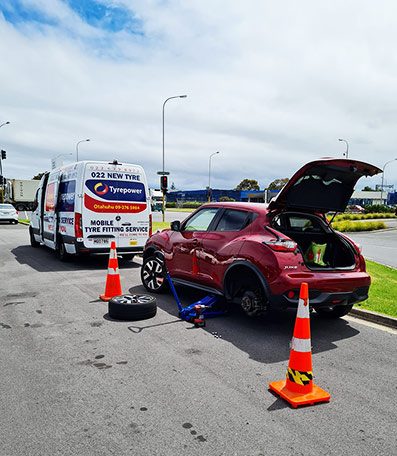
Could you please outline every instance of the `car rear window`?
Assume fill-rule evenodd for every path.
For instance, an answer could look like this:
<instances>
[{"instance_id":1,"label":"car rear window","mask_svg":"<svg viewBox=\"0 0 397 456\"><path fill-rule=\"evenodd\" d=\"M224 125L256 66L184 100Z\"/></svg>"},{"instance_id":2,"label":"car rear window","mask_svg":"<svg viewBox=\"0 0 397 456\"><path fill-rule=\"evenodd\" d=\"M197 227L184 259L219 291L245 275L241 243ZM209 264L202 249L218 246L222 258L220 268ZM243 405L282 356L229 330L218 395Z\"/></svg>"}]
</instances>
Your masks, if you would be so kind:
<instances>
[{"instance_id":1,"label":"car rear window","mask_svg":"<svg viewBox=\"0 0 397 456\"><path fill-rule=\"evenodd\" d=\"M250 220L250 213L245 211L231 209L227 209L223 214L216 228L216 231L239 231L247 226Z\"/></svg>"}]
</instances>

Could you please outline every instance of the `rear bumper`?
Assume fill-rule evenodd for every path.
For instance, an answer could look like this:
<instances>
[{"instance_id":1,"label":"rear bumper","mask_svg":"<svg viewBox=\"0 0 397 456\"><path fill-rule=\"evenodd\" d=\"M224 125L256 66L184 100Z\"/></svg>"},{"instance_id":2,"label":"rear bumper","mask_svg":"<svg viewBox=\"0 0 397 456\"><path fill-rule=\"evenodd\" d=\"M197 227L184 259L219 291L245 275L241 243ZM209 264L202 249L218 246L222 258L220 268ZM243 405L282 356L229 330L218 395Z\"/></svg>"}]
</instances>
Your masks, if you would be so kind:
<instances>
[{"instance_id":1,"label":"rear bumper","mask_svg":"<svg viewBox=\"0 0 397 456\"><path fill-rule=\"evenodd\" d=\"M81 242L74 241L75 249L77 254L109 254L110 250L110 246L104 247L92 248L88 248ZM117 254L138 254L143 252L144 248L143 246L141 247L117 247Z\"/></svg>"},{"instance_id":2,"label":"rear bumper","mask_svg":"<svg viewBox=\"0 0 397 456\"><path fill-rule=\"evenodd\" d=\"M75 254L109 254L110 250L110 244L102 247L85 247L84 242L78 241L74 237L70 236L63 235L62 238L65 243L74 246ZM117 254L139 254L143 252L145 246L132 246L130 247L117 247Z\"/></svg>"},{"instance_id":3,"label":"rear bumper","mask_svg":"<svg viewBox=\"0 0 397 456\"><path fill-rule=\"evenodd\" d=\"M281 274L274 282L269 284L270 288L270 302L275 307L297 307L299 296L299 290L302 282L308 283L309 289L309 299L311 307L317 307L335 305L353 304L367 299L371 281L370 277L366 272L360 271L332 271L334 272L314 273L291 273Z\"/></svg>"},{"instance_id":4,"label":"rear bumper","mask_svg":"<svg viewBox=\"0 0 397 456\"><path fill-rule=\"evenodd\" d=\"M364 286L349 292L326 292L309 288L309 303L311 307L316 308L352 304L366 300L368 297L369 286ZM270 295L270 301L273 308L298 308L299 289L294 290L295 294L293 298L288 297L287 294L279 295Z\"/></svg>"}]
</instances>

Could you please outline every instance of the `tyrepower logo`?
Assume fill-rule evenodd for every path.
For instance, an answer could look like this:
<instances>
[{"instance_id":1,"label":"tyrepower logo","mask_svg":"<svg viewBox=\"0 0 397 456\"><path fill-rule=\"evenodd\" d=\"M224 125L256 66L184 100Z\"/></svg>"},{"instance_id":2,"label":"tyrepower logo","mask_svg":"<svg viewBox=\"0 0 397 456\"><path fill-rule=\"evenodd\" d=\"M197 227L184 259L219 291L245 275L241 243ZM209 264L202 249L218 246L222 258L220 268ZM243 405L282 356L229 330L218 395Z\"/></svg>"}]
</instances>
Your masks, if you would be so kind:
<instances>
[{"instance_id":1,"label":"tyrepower logo","mask_svg":"<svg viewBox=\"0 0 397 456\"><path fill-rule=\"evenodd\" d=\"M86 189L84 193L84 203L86 208L95 212L107 212L111 213L124 212L141 212L147 208L145 187L143 183L139 182L134 182L110 180L102 180L90 179L85 182Z\"/></svg>"},{"instance_id":2,"label":"tyrepower logo","mask_svg":"<svg viewBox=\"0 0 397 456\"><path fill-rule=\"evenodd\" d=\"M108 185L101 183L103 182L99 182L94 185L94 191L98 196L102 196L108 193L109 189Z\"/></svg>"},{"instance_id":3,"label":"tyrepower logo","mask_svg":"<svg viewBox=\"0 0 397 456\"><path fill-rule=\"evenodd\" d=\"M107 201L118 201L141 202L146 202L146 193L144 184L140 182L126 181L106 180L88 179L85 184L88 189L92 192L93 196L97 196Z\"/></svg>"}]
</instances>

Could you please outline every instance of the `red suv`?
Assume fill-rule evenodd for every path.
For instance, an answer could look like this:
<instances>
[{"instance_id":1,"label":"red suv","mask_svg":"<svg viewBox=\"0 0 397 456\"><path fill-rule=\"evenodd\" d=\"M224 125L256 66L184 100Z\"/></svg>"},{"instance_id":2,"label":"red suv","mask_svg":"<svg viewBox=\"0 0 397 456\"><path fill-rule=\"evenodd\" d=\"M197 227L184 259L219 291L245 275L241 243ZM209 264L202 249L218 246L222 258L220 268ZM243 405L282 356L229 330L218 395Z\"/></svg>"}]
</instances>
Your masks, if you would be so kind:
<instances>
[{"instance_id":1,"label":"red suv","mask_svg":"<svg viewBox=\"0 0 397 456\"><path fill-rule=\"evenodd\" d=\"M359 177L377 175L381 170L375 166L358 161L343 159L322 159L307 164L297 172L269 205L252 203L209 203L202 206L182 222L171 222L171 228L154 234L146 243L141 273L142 283L149 292L162 292L167 285L164 279L163 263L157 256L163 256L174 283L195 287L210 293L224 296L228 302L238 302L246 313L251 316L263 314L267 309L297 307L300 284L304 281L309 284L311 306L322 316L341 317L350 311L354 303L367 299L370 282L363 257L358 246L346 236L333 230L326 218L328 212L344 212Z\"/></svg>"}]
</instances>

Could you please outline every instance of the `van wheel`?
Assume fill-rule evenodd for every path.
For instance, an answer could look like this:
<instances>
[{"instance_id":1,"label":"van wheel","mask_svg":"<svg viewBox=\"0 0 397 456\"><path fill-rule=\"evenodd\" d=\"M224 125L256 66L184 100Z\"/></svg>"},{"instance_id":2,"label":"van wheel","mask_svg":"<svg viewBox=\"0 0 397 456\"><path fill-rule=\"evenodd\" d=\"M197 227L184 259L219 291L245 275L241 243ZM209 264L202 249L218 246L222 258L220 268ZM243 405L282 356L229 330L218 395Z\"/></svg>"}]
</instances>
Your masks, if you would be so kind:
<instances>
[{"instance_id":1,"label":"van wheel","mask_svg":"<svg viewBox=\"0 0 397 456\"><path fill-rule=\"evenodd\" d=\"M143 264L141 270L141 279L142 283L146 289L150 292L156 293L160 293L164 292L167 286L166 275L164 264L158 257L152 256L144 259Z\"/></svg>"},{"instance_id":2,"label":"van wheel","mask_svg":"<svg viewBox=\"0 0 397 456\"><path fill-rule=\"evenodd\" d=\"M59 240L57 251L57 255L60 261L64 262L68 261L69 257L69 255L66 250L64 242L61 240Z\"/></svg>"},{"instance_id":3,"label":"van wheel","mask_svg":"<svg viewBox=\"0 0 397 456\"><path fill-rule=\"evenodd\" d=\"M131 295L127 294L127 295L116 296L109 301L108 306L108 313L111 318L130 321L142 320L154 317L157 311L156 298L148 295Z\"/></svg>"},{"instance_id":4,"label":"van wheel","mask_svg":"<svg viewBox=\"0 0 397 456\"><path fill-rule=\"evenodd\" d=\"M332 307L325 307L317 308L315 309L317 314L322 318L333 319L342 317L346 315L352 310L353 306L353 304L349 305L340 305Z\"/></svg>"},{"instance_id":5,"label":"van wheel","mask_svg":"<svg viewBox=\"0 0 397 456\"><path fill-rule=\"evenodd\" d=\"M39 247L40 243L36 241L32 230L30 226L29 229L30 243L31 247L35 248Z\"/></svg>"}]
</instances>

